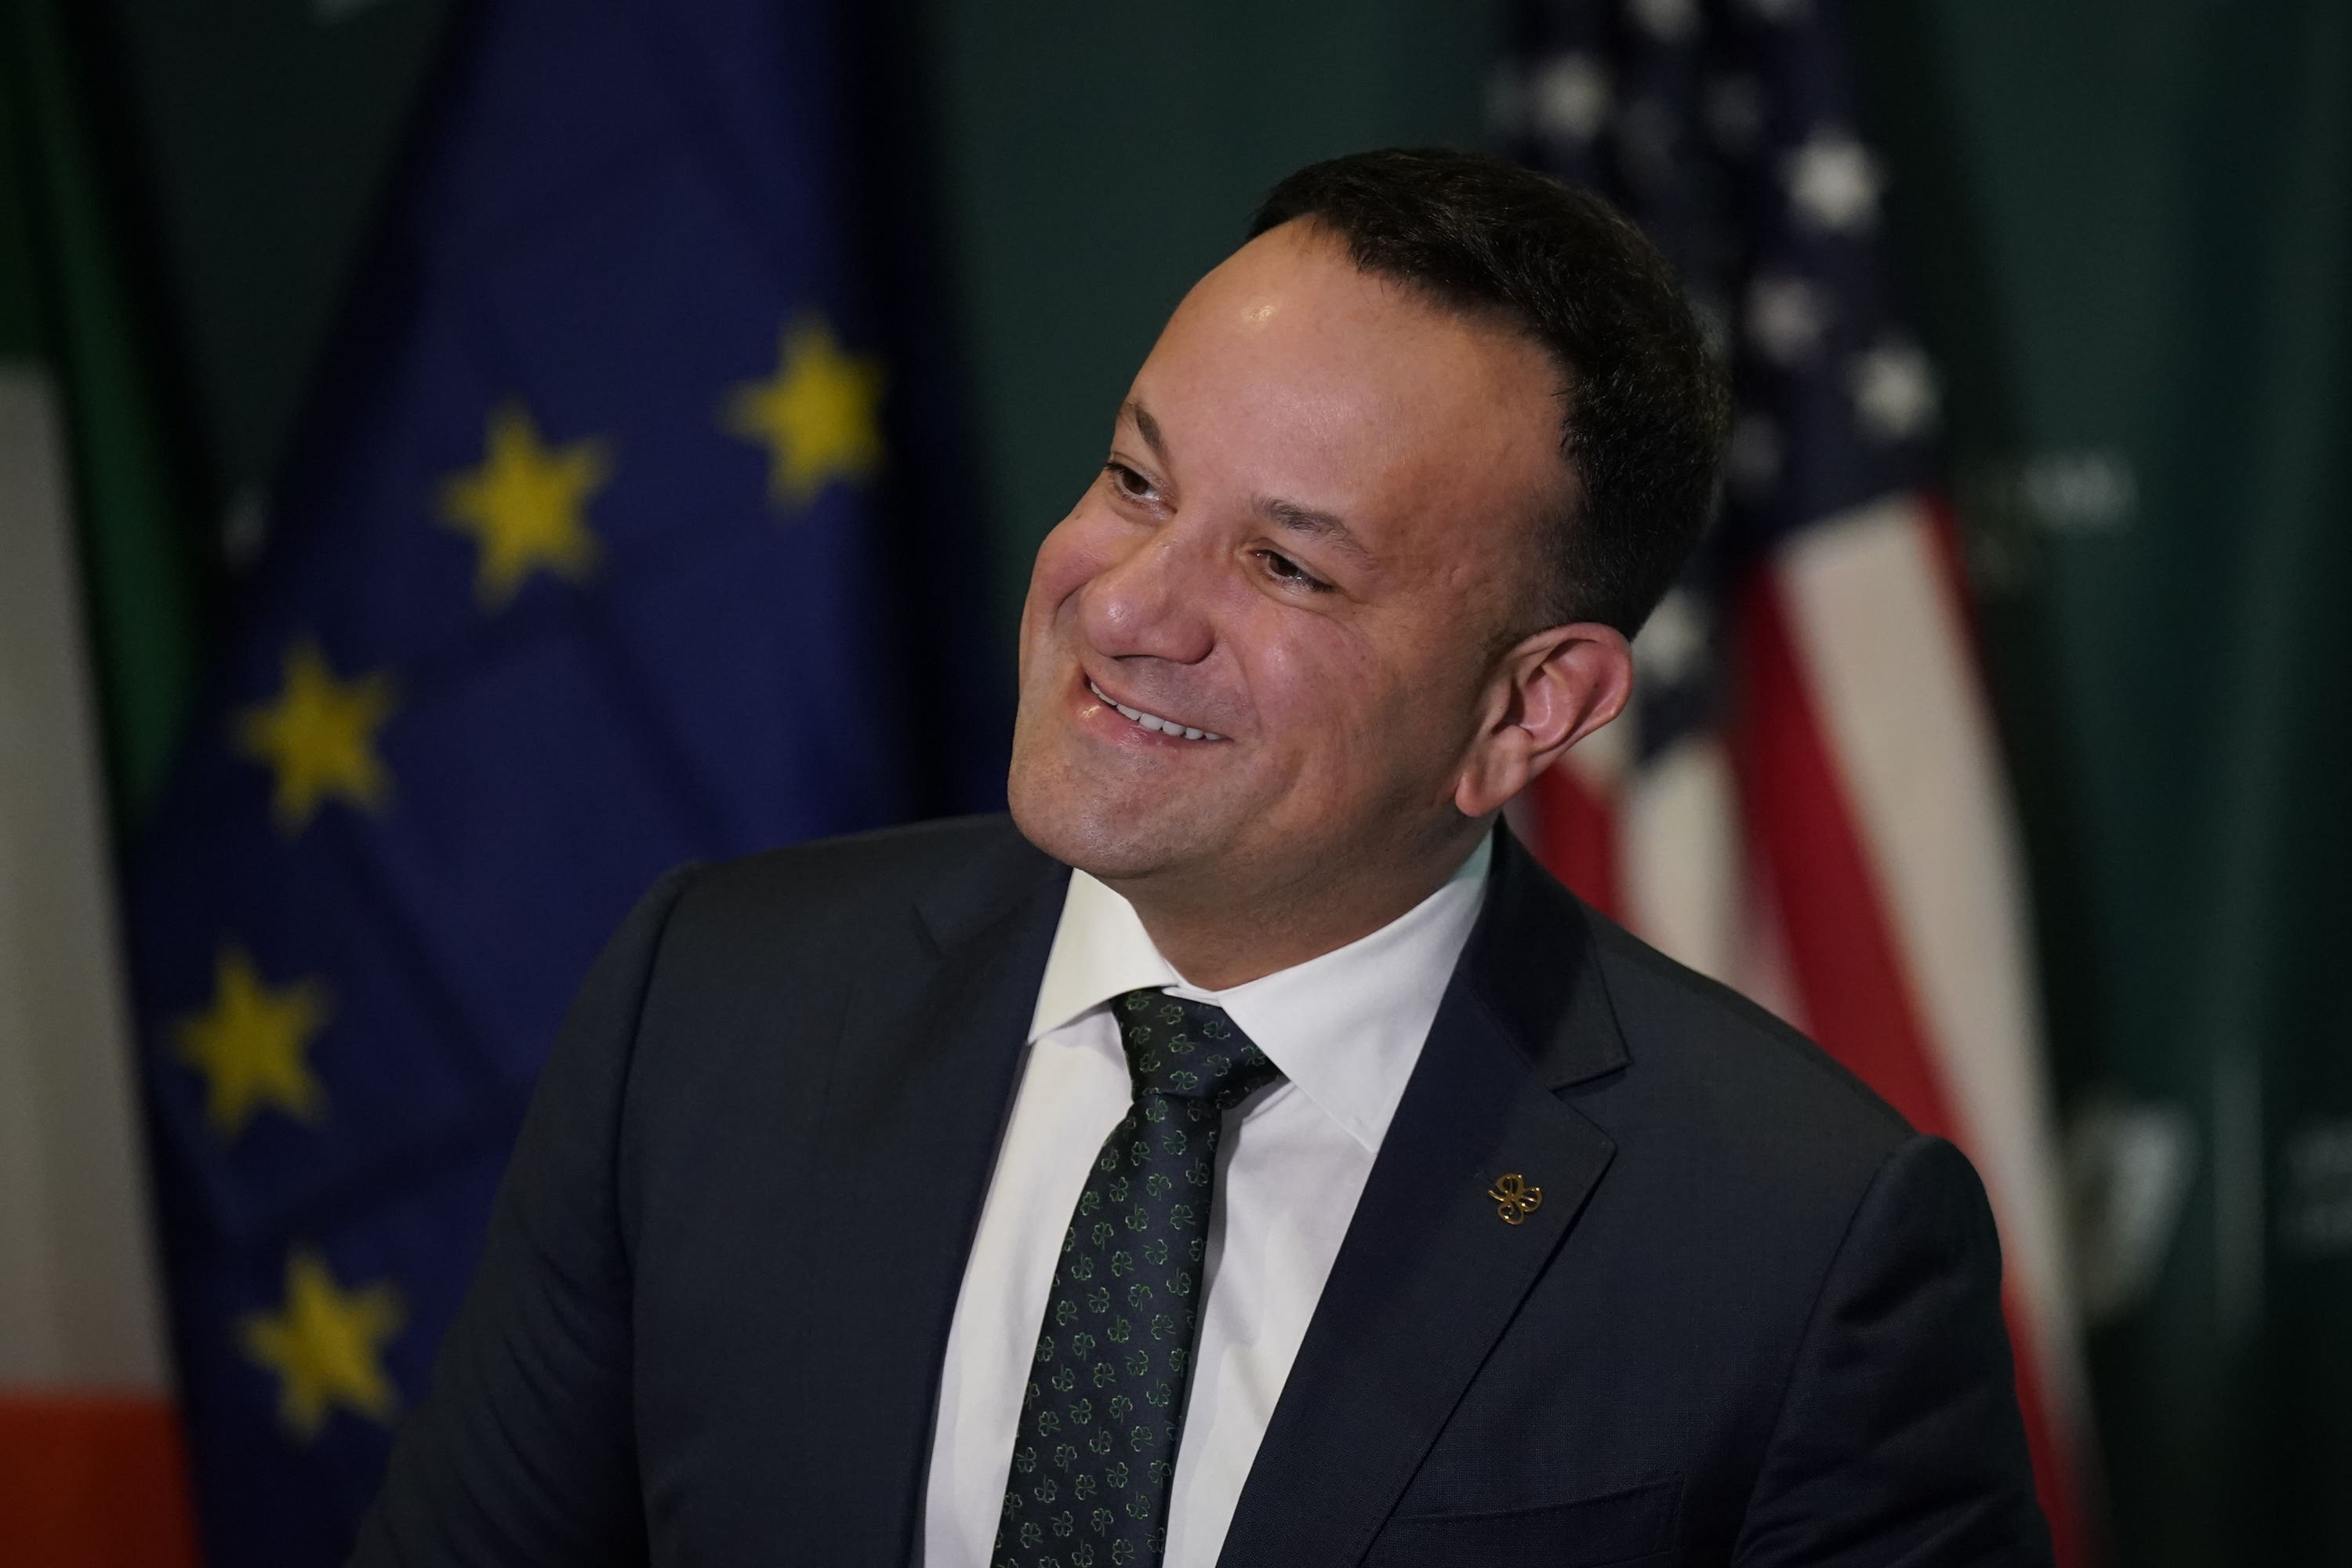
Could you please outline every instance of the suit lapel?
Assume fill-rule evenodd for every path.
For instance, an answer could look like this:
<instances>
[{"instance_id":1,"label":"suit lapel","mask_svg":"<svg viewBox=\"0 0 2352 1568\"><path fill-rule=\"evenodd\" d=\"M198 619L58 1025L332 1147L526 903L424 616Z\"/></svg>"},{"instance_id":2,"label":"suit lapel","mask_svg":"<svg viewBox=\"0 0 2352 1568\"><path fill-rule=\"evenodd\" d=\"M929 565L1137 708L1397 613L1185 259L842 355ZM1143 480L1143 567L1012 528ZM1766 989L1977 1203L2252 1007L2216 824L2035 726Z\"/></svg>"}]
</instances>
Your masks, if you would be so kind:
<instances>
[{"instance_id":1,"label":"suit lapel","mask_svg":"<svg viewBox=\"0 0 2352 1568\"><path fill-rule=\"evenodd\" d=\"M839 1527L810 1538L871 1542L873 1561L909 1561L947 1334L1066 883L1066 870L1023 845L1007 854L1012 865L977 869L923 905L907 963L880 966L845 1026L828 1089L820 1170L824 1201L823 1288L837 1354L823 1359L808 1405L833 1434L817 1483L803 1494Z\"/></svg>"},{"instance_id":2,"label":"suit lapel","mask_svg":"<svg viewBox=\"0 0 2352 1568\"><path fill-rule=\"evenodd\" d=\"M1557 1095L1556 1088L1624 1066L1624 1052L1590 958L1590 931L1575 902L1500 831L1487 900L1382 1146L1234 1515L1220 1561L1227 1568L1316 1568L1360 1561L1465 1389L1580 1212L1613 1152L1610 1141ZM1492 1190L1511 1176L1541 1192L1540 1204L1507 1224Z\"/></svg>"}]
</instances>

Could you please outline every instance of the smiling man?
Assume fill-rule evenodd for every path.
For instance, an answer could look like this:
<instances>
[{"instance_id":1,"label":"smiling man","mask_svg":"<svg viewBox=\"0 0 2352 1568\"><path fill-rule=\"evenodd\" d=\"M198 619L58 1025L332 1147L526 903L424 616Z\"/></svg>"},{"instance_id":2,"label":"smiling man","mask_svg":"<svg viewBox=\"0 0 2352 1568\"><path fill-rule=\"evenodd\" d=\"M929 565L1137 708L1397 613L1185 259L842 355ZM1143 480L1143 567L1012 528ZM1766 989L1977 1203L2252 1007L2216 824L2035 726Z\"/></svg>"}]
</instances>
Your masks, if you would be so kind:
<instances>
[{"instance_id":1,"label":"smiling man","mask_svg":"<svg viewBox=\"0 0 2352 1568\"><path fill-rule=\"evenodd\" d=\"M1465 1563L1950 1564L2045 1562L1999 1308L1999 1248L1975 1174L1780 1024L1640 945L1552 883L1497 823L1506 804L1625 703L1631 636L1676 574L1705 521L1724 415L1719 374L1664 261L1601 204L1538 175L1464 153L1384 152L1310 166L1275 188L1244 245L1184 299L1119 406L1104 468L1039 550L1024 613L1010 816L812 845L670 877L646 899L593 972L543 1077L496 1213L485 1263L362 1537L362 1563L915 1563L946 1568Z\"/></svg>"}]
</instances>

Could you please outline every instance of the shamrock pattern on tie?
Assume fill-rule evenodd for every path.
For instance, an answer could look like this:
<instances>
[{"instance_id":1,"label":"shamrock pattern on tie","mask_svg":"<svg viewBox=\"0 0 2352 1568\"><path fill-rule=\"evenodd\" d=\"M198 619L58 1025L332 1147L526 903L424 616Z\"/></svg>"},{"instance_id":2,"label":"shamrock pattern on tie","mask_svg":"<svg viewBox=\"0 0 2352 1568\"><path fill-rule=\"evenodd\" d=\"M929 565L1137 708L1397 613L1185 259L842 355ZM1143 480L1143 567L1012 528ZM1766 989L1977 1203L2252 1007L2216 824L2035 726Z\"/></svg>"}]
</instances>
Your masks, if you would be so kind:
<instances>
[{"instance_id":1,"label":"shamrock pattern on tie","mask_svg":"<svg viewBox=\"0 0 2352 1568\"><path fill-rule=\"evenodd\" d=\"M1198 1303L1223 1112L1282 1074L1217 1006L1147 990L1127 993L1111 1004L1129 1067L1134 1105L1100 1148L1065 1236L1022 1407L991 1568L1155 1568L1162 1560L1172 1476L1199 1319Z\"/></svg>"}]
</instances>

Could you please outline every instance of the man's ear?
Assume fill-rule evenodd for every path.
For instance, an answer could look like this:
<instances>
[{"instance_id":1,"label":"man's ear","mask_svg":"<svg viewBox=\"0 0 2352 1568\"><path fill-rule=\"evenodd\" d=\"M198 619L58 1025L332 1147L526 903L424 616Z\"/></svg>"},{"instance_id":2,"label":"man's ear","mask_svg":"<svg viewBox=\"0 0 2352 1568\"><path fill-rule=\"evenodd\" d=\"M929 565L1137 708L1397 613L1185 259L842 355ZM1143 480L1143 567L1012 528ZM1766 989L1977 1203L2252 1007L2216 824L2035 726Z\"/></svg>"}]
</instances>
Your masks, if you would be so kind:
<instances>
[{"instance_id":1,"label":"man's ear","mask_svg":"<svg viewBox=\"0 0 2352 1568\"><path fill-rule=\"evenodd\" d=\"M1502 658L1489 683L1481 727L1455 786L1454 803L1467 817L1484 817L1499 809L1577 742L1613 720L1631 697L1633 664L1628 640L1614 628L1597 623L1581 622L1549 628L1523 639Z\"/></svg>"}]
</instances>

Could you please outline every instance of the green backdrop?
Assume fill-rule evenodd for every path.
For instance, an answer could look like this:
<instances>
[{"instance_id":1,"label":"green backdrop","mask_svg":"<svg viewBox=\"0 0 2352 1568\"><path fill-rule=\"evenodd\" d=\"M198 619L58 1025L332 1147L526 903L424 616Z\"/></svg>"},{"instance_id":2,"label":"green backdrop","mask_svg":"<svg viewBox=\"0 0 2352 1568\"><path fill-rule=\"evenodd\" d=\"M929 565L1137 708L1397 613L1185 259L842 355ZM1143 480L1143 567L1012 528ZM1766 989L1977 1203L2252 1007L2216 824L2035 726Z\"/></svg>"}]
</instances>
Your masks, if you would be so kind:
<instances>
[{"instance_id":1,"label":"green backdrop","mask_svg":"<svg viewBox=\"0 0 2352 1568\"><path fill-rule=\"evenodd\" d=\"M2352 1562L2352 1007L2339 966L2352 945L2352 711L2339 688L2352 670L2352 9L2332 2L2231 8L2188 0L1913 0L1856 8L1932 342L1948 367L1957 477L2032 855L2050 1023L2067 1110L2092 1360L2118 1561L2132 1564Z\"/></svg>"}]
</instances>

